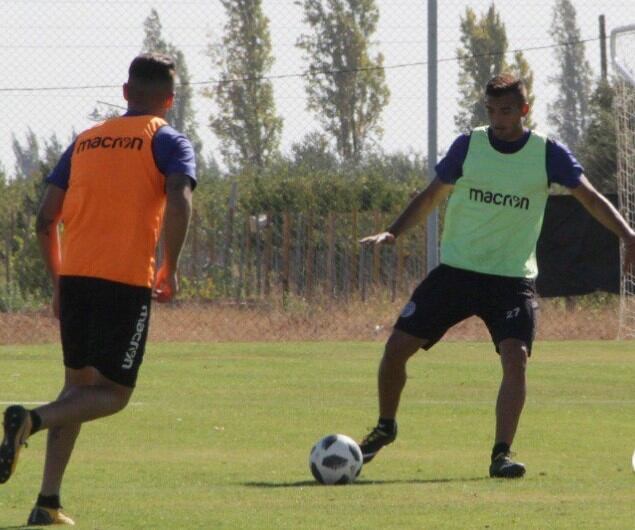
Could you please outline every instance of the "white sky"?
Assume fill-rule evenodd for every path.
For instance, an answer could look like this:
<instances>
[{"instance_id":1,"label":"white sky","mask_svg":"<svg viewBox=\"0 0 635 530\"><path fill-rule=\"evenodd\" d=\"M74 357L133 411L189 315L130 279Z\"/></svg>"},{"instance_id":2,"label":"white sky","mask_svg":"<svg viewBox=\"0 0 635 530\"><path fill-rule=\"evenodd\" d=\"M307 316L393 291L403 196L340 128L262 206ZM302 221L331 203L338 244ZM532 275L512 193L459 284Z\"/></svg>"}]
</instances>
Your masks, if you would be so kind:
<instances>
[{"instance_id":1,"label":"white sky","mask_svg":"<svg viewBox=\"0 0 635 530\"><path fill-rule=\"evenodd\" d=\"M13 172L11 132L23 139L28 126L41 138L56 132L65 144L73 129L80 130L91 124L87 117L100 100L124 106L119 87L125 79L129 62L140 49L143 38L143 22L153 6L158 10L163 26L163 35L185 53L192 79L198 88L218 77L205 53L210 37L219 39L224 21L224 12L219 0L146 1L134 0L0 0L0 47L4 75L0 83L3 107L0 135L0 160L9 173ZM376 37L378 50L384 54L391 100L383 115L384 135L380 145L388 152L398 150L426 153L427 0L376 0L380 10L380 26ZM439 1L439 149L445 150L456 134L452 116L456 113L458 69L453 58L459 45L459 20L467 4L455 0ZM553 44L549 31L554 0L525 1L521 10L517 0L497 0L496 5L506 26L510 49L537 48ZM294 45L300 33L306 30L301 21L301 10L290 0L263 0L264 10L269 19L276 62L270 75L300 74L306 67ZM283 150L320 125L306 110L303 79L290 77L273 81L277 109L284 119ZM635 22L635 0L574 0L583 39L596 39L598 35L598 16L605 13L608 31L617 26ZM556 72L552 48L524 52L534 72L536 98L535 117L540 128L549 132L546 113L547 105L554 97L554 90L547 79ZM211 101L198 95L195 106L205 153L218 155L216 142L207 125L214 108ZM599 74L599 43L595 40L586 44L586 53L595 73ZM469 4L480 14L491 4L489 0L474 0ZM56 90L24 90L67 86Z\"/></svg>"}]
</instances>

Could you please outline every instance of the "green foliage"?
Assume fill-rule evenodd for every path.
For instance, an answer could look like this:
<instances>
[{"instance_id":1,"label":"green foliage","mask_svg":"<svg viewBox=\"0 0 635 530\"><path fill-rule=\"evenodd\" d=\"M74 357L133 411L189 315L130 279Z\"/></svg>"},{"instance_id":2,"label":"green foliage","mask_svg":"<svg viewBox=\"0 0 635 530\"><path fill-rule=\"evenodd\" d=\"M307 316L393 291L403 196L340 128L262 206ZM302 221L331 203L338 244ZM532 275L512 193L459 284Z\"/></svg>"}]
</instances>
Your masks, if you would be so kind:
<instances>
[{"instance_id":1,"label":"green foliage","mask_svg":"<svg viewBox=\"0 0 635 530\"><path fill-rule=\"evenodd\" d=\"M614 89L608 81L600 81L592 95L589 105L589 114L588 125L582 136L580 143L577 149L577 155L585 170L585 174L596 188L605 193L614 193L617 189L616 175L617 171L617 146L615 113L613 105L613 99L615 95Z\"/></svg>"},{"instance_id":2,"label":"green foliage","mask_svg":"<svg viewBox=\"0 0 635 530\"><path fill-rule=\"evenodd\" d=\"M460 109L454 120L458 130L463 132L488 123L488 117L484 102L484 93L487 82L494 76L510 70L523 80L527 88L530 111L525 120L525 125L530 128L534 128L535 124L532 119L531 110L535 98L533 94L533 74L522 52L515 52L514 62L509 63L506 58L508 43L505 26L493 2L487 12L479 17L471 7L467 7L460 25L462 47L457 50L460 65L459 82L460 99L459 104Z\"/></svg>"},{"instance_id":3,"label":"green foliage","mask_svg":"<svg viewBox=\"0 0 635 530\"><path fill-rule=\"evenodd\" d=\"M218 285L211 276L198 277L182 276L180 277L179 294L179 299L194 300L198 299L207 300L213 300L219 298L223 293L218 290Z\"/></svg>"},{"instance_id":4,"label":"green foliage","mask_svg":"<svg viewBox=\"0 0 635 530\"><path fill-rule=\"evenodd\" d=\"M548 105L549 115L548 122L556 128L558 138L572 149L576 148L586 128L589 115L588 109L591 92L592 76L590 65L585 57L585 46L581 39L581 33L577 24L575 8L570 0L557 0L553 10L553 17L551 27L551 34L557 45L554 49L555 58L559 66L559 73L549 79L557 87L557 96L554 102Z\"/></svg>"},{"instance_id":5,"label":"green foliage","mask_svg":"<svg viewBox=\"0 0 635 530\"><path fill-rule=\"evenodd\" d=\"M26 135L25 143L21 144L18 138L12 133L12 149L16 160L15 171L15 179L22 179L30 177L38 173L39 169L39 142L34 132L29 128Z\"/></svg>"},{"instance_id":6,"label":"green foliage","mask_svg":"<svg viewBox=\"0 0 635 530\"><path fill-rule=\"evenodd\" d=\"M381 53L371 58L370 49L374 44L372 38L377 28L379 12L374 0L299 0L294 3L303 9L304 22L308 24L313 33L301 35L296 45L305 52L305 59L309 64L306 88L308 99L307 108L316 114L327 133L335 138L338 154L345 160L359 160L368 150L374 140L381 137L382 131L380 124L382 110L388 104L390 92L385 81L385 73L382 67L384 59Z\"/></svg>"},{"instance_id":7,"label":"green foliage","mask_svg":"<svg viewBox=\"0 0 635 530\"><path fill-rule=\"evenodd\" d=\"M214 99L218 107L218 112L210 118L210 125L220 142L220 149L227 166L233 170L263 168L277 156L283 121L276 113L272 83L262 77L270 71L273 61L268 19L264 14L261 0L221 0L227 15L227 22L224 28L225 33L220 43L208 46L208 54L214 64L220 71L220 79L215 88L206 91L205 95Z\"/></svg>"},{"instance_id":8,"label":"green foliage","mask_svg":"<svg viewBox=\"0 0 635 530\"><path fill-rule=\"evenodd\" d=\"M413 192L424 185L426 172L423 158L412 155L397 154L389 156L372 155L355 164L336 163L329 159L329 165L317 168L313 157L289 160L281 159L257 176L249 172L238 175L241 207L248 212L281 212L285 211L300 212L313 211L318 217L332 212L371 211L376 210L393 213L404 207Z\"/></svg>"},{"instance_id":9,"label":"green foliage","mask_svg":"<svg viewBox=\"0 0 635 530\"><path fill-rule=\"evenodd\" d=\"M8 178L0 168L0 312L19 310L27 308L38 307L49 298L52 292L49 279L40 257L39 247L34 228L41 195L44 187L43 180L50 173L65 148L54 133L47 139L38 139L30 129L23 143L14 136L13 147L17 162L13 178Z\"/></svg>"},{"instance_id":10,"label":"green foliage","mask_svg":"<svg viewBox=\"0 0 635 530\"><path fill-rule=\"evenodd\" d=\"M124 109L117 106L112 105L104 103L98 103L87 117L94 122L101 122L113 118L121 116Z\"/></svg>"},{"instance_id":11,"label":"green foliage","mask_svg":"<svg viewBox=\"0 0 635 530\"><path fill-rule=\"evenodd\" d=\"M36 306L51 293L50 283L39 254L39 248L34 229L35 218L43 186L42 182L44 175L48 170L47 160L40 160L39 145L34 135L29 134L24 147L14 138L14 149L19 152L29 152L29 157L22 159L22 167L16 168L17 176L10 180L3 178L0 188L0 267L2 271L0 278L0 312ZM49 155L58 146L47 143ZM26 174L27 167L31 173Z\"/></svg>"},{"instance_id":12,"label":"green foliage","mask_svg":"<svg viewBox=\"0 0 635 530\"><path fill-rule=\"evenodd\" d=\"M381 218L392 217L405 206L414 192L425 185L427 170L424 158L413 153L369 154L357 162L342 161L329 148L328 143L318 132L309 135L294 146L289 157L279 156L262 169L248 167L234 174L224 174L211 159L199 173L198 185L194 194L194 211L192 224L181 261L182 290L180 298L206 300L235 296L240 284L236 267L248 261L241 260L242 245L249 240L253 250L259 245L262 252L263 239L247 232L246 225L250 217L267 214L276 225L278 232L274 250L279 248L283 213L289 212L297 217L311 218L314 224L316 245L325 245L323 227L330 212L338 214L337 229L347 236L339 238L336 245L345 246L350 244L352 211L361 213L358 229L362 230L362 219L374 219L374 212L379 212ZM48 304L51 292L50 282L40 257L34 226L43 179L51 170L62 152L62 146L55 136L41 141L31 134L23 144L16 140L16 147L28 162L20 170L21 178L8 179L0 171L0 310L11 311ZM232 191L235 187L237 200L233 206ZM35 168L26 176L26 167Z\"/></svg>"}]
</instances>

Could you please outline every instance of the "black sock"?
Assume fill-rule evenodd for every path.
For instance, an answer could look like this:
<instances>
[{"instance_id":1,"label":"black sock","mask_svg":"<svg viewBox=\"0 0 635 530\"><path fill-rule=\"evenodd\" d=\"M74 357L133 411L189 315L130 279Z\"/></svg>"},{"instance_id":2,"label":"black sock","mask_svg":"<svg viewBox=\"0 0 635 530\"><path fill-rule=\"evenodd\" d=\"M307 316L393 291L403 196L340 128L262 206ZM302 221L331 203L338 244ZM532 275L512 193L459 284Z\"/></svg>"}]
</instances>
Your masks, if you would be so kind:
<instances>
[{"instance_id":1,"label":"black sock","mask_svg":"<svg viewBox=\"0 0 635 530\"><path fill-rule=\"evenodd\" d=\"M396 425L396 420L394 419L390 419L382 418L380 417L378 421L378 425L381 429L391 433L395 431Z\"/></svg>"},{"instance_id":2,"label":"black sock","mask_svg":"<svg viewBox=\"0 0 635 530\"><path fill-rule=\"evenodd\" d=\"M510 447L507 443L501 442L494 444L494 446L492 452L492 457L491 455L492 460L497 456L502 453L506 454L510 452Z\"/></svg>"},{"instance_id":3,"label":"black sock","mask_svg":"<svg viewBox=\"0 0 635 530\"><path fill-rule=\"evenodd\" d=\"M52 509L58 509L61 507L59 495L54 495L46 496L39 494L36 502L37 506L45 507Z\"/></svg>"},{"instance_id":4,"label":"black sock","mask_svg":"<svg viewBox=\"0 0 635 530\"><path fill-rule=\"evenodd\" d=\"M31 435L39 431L42 423L41 419L38 413L34 410L30 410L29 412L32 424L30 435L31 433Z\"/></svg>"}]
</instances>

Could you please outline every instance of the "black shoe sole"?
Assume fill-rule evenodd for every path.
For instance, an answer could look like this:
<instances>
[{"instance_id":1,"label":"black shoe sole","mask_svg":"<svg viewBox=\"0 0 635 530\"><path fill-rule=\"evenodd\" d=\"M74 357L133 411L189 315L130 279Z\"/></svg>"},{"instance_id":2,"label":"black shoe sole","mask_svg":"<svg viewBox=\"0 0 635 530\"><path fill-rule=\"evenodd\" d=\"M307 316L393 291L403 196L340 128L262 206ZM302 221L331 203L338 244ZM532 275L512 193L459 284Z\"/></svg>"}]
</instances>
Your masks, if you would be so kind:
<instances>
[{"instance_id":1,"label":"black shoe sole","mask_svg":"<svg viewBox=\"0 0 635 530\"><path fill-rule=\"evenodd\" d=\"M489 473L490 478L495 478L512 479L521 478L525 475L526 469L522 468L516 471L512 472L508 474L500 474L492 473L490 470L490 475Z\"/></svg>"},{"instance_id":2,"label":"black shoe sole","mask_svg":"<svg viewBox=\"0 0 635 530\"><path fill-rule=\"evenodd\" d=\"M372 453L370 454L364 454L363 448L362 451L363 464L366 464L372 461L379 452L380 450L394 442L396 438L396 436L389 441L383 444Z\"/></svg>"},{"instance_id":3,"label":"black shoe sole","mask_svg":"<svg viewBox=\"0 0 635 530\"><path fill-rule=\"evenodd\" d=\"M395 441L397 436L397 425L396 422L392 433L388 433L384 430L380 429L379 425L372 430L359 444L362 454L363 464L366 464L373 460L374 458L381 449ZM370 437L374 434L378 434L380 432L382 433L372 441L367 442ZM365 454L364 448L370 452Z\"/></svg>"},{"instance_id":4,"label":"black shoe sole","mask_svg":"<svg viewBox=\"0 0 635 530\"><path fill-rule=\"evenodd\" d=\"M22 407L17 404L6 409L4 416L4 437L0 449L0 484L7 482L15 470L17 459L21 445L18 439L18 436L23 428L26 421L28 412Z\"/></svg>"},{"instance_id":5,"label":"black shoe sole","mask_svg":"<svg viewBox=\"0 0 635 530\"><path fill-rule=\"evenodd\" d=\"M375 453L371 455L363 455L362 462L363 460L363 464L366 464L372 461L373 460L377 453Z\"/></svg>"},{"instance_id":6,"label":"black shoe sole","mask_svg":"<svg viewBox=\"0 0 635 530\"><path fill-rule=\"evenodd\" d=\"M27 521L27 525L51 525L55 522L48 513L44 510L42 510L37 507L35 507L30 514Z\"/></svg>"}]
</instances>

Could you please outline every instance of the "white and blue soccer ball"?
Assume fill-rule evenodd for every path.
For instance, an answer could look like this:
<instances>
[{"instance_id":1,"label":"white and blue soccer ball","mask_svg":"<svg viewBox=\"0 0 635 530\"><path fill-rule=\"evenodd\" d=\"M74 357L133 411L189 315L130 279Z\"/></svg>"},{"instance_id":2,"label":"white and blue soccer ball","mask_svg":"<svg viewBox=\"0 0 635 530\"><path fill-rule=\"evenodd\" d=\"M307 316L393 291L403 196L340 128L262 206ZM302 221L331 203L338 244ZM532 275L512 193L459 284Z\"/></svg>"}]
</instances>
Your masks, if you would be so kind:
<instances>
[{"instance_id":1,"label":"white and blue soccer ball","mask_svg":"<svg viewBox=\"0 0 635 530\"><path fill-rule=\"evenodd\" d=\"M311 450L309 461L311 471L315 479L322 484L345 484L352 483L360 473L362 465L362 453L358 444L351 438L342 434L331 434L320 439Z\"/></svg>"}]
</instances>

